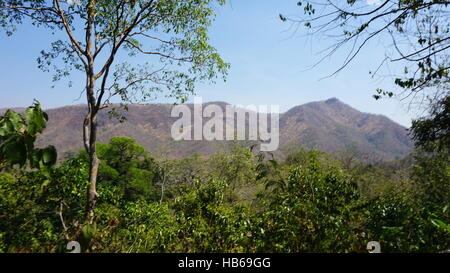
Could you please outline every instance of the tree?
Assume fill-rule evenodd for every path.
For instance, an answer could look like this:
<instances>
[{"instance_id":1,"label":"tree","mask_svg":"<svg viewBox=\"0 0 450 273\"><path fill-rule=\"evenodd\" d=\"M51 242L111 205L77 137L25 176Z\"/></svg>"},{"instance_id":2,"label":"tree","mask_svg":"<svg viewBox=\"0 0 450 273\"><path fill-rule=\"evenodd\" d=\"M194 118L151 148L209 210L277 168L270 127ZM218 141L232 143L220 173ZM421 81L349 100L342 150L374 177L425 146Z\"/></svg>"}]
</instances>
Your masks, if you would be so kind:
<instances>
[{"instance_id":1,"label":"tree","mask_svg":"<svg viewBox=\"0 0 450 273\"><path fill-rule=\"evenodd\" d=\"M311 152L304 155L303 164L291 167L286 179L270 181L267 185L268 191L261 198L265 199L263 210L257 214L257 223L254 228L258 251L281 252L348 252L361 251L363 235L359 225L362 213L360 207L361 203L356 184L341 169L328 165L320 160L320 153Z\"/></svg>"},{"instance_id":2,"label":"tree","mask_svg":"<svg viewBox=\"0 0 450 273\"><path fill-rule=\"evenodd\" d=\"M412 134L417 150L415 154L415 163L412 175L416 189L415 197L418 200L424 214L429 219L427 224L431 224L438 229L430 232L435 235L433 244L440 251L447 250L450 246L450 240L441 240L440 233L447 238L450 231L450 215L448 211L450 207L450 149L450 130L449 126L450 122L450 95L444 98L431 104L431 108L428 116L413 121L412 126Z\"/></svg>"},{"instance_id":3,"label":"tree","mask_svg":"<svg viewBox=\"0 0 450 273\"><path fill-rule=\"evenodd\" d=\"M430 97L439 98L448 93L448 84L450 79L449 70L450 66L448 55L450 46L449 25L448 17L450 1L440 0L382 0L378 1L352 0L343 1L333 0L311 1L303 0L298 2L298 6L302 6L306 16L297 19L280 15L281 20L303 25L309 30L308 35L315 35L319 34L336 41L323 51L324 55L318 63L347 46L348 51L342 64L333 74L337 73L349 65L371 41L378 37L391 52L387 51L380 67L387 62L400 63L404 65L403 72L396 73L394 83L405 91L400 92L404 98L422 93L424 98L428 93L419 91L431 90ZM394 92L377 89L377 94L373 95L377 100L383 95L393 96ZM379 68L372 73L374 75L378 72Z\"/></svg>"},{"instance_id":4,"label":"tree","mask_svg":"<svg viewBox=\"0 0 450 273\"><path fill-rule=\"evenodd\" d=\"M196 187L191 187L186 189L185 193L175 199L172 206L178 226L178 240L180 249L176 252L199 252L203 253L212 252L236 252L241 253L247 251L251 235L250 233L252 225L248 217L248 207L244 205L231 206L226 200L228 182L213 179L207 183L197 180Z\"/></svg>"},{"instance_id":5,"label":"tree","mask_svg":"<svg viewBox=\"0 0 450 273\"><path fill-rule=\"evenodd\" d=\"M449 188L450 186L450 158L449 154L450 140L450 95L433 104L428 117L412 121L412 137L415 141L417 149L415 156L415 164L413 172L413 177L418 188L419 199L423 201L425 206L431 206L444 207L449 206L450 194Z\"/></svg>"},{"instance_id":6,"label":"tree","mask_svg":"<svg viewBox=\"0 0 450 273\"><path fill-rule=\"evenodd\" d=\"M194 92L195 83L199 81L214 81L218 74L225 75L228 67L213 47L208 44L208 27L212 21L214 4L224 4L225 0L189 0L185 1L167 0L73 0L69 1L55 0L0 0L0 25L10 36L18 24L29 22L38 27L46 27L53 33L62 32L64 37L51 43L51 49L47 51L43 50L38 60L38 67L47 72L55 66L54 81L69 77L74 70L85 74L85 93L88 107L83 126L83 142L90 161L88 200L86 210L86 219L90 224L93 218L95 205L98 194L96 189L99 161L96 151L97 129L97 116L100 110L110 106L113 98L118 96L124 103L138 100L145 101L158 92L166 91L171 96L184 102L187 95ZM123 51L131 56L142 55L148 56L148 62L142 64L120 63L113 67L118 54ZM157 63L161 67L151 66L149 62ZM117 114L113 107L110 113Z\"/></svg>"},{"instance_id":7,"label":"tree","mask_svg":"<svg viewBox=\"0 0 450 273\"><path fill-rule=\"evenodd\" d=\"M156 193L154 188L154 184L158 171L158 165L151 156L149 152L145 151L144 147L136 143L135 139L123 137L113 137L108 144L100 143L97 144L98 156L101 161L99 171L99 181L115 186L119 187L123 193L125 202L139 199L154 200Z\"/></svg>"},{"instance_id":8,"label":"tree","mask_svg":"<svg viewBox=\"0 0 450 273\"><path fill-rule=\"evenodd\" d=\"M421 147L428 151L445 151L449 152L450 146L450 96L447 96L433 103L428 117L421 118L413 121L411 129L412 137L415 141L416 147Z\"/></svg>"},{"instance_id":9,"label":"tree","mask_svg":"<svg viewBox=\"0 0 450 273\"><path fill-rule=\"evenodd\" d=\"M228 184L228 194L227 198L231 201L239 202L240 201L249 201L254 198L257 187L257 162L254 155L249 147L242 146L235 144L232 148L232 150L227 152L217 153L211 156L208 166L209 168L208 175L224 181Z\"/></svg>"}]
</instances>

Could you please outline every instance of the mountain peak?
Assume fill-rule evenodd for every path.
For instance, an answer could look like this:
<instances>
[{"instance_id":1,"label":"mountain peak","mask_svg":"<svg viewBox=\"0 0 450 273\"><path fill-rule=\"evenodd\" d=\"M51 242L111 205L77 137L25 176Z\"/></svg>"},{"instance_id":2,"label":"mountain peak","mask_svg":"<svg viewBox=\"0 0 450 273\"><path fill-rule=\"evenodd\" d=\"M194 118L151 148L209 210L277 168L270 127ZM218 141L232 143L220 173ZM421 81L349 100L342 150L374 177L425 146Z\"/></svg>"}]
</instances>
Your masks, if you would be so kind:
<instances>
[{"instance_id":1,"label":"mountain peak","mask_svg":"<svg viewBox=\"0 0 450 273\"><path fill-rule=\"evenodd\" d=\"M331 104L342 103L335 97L325 100L326 105L327 104Z\"/></svg>"}]
</instances>

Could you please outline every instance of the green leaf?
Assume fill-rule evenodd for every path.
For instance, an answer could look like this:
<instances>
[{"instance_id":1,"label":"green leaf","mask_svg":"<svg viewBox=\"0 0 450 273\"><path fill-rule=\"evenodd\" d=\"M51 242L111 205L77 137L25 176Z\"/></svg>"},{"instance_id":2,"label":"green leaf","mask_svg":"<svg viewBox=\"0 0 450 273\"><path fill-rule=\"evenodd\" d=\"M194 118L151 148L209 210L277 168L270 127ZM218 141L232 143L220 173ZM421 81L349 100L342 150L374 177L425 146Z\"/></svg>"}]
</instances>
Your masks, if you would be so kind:
<instances>
[{"instance_id":1,"label":"green leaf","mask_svg":"<svg viewBox=\"0 0 450 273\"><path fill-rule=\"evenodd\" d=\"M28 107L25 111L25 116L28 123L27 130L28 134L34 135L42 132L46 125L46 117L43 113L41 109L39 104L34 105L36 106Z\"/></svg>"},{"instance_id":2,"label":"green leaf","mask_svg":"<svg viewBox=\"0 0 450 273\"><path fill-rule=\"evenodd\" d=\"M18 164L22 167L25 163L27 158L27 152L25 144L21 142L18 140L14 141L13 141L6 143L3 149L6 159L11 165Z\"/></svg>"},{"instance_id":3,"label":"green leaf","mask_svg":"<svg viewBox=\"0 0 450 273\"><path fill-rule=\"evenodd\" d=\"M450 233L450 225L438 219L431 219L432 224L439 228L443 229L444 230L445 230Z\"/></svg>"},{"instance_id":4,"label":"green leaf","mask_svg":"<svg viewBox=\"0 0 450 273\"><path fill-rule=\"evenodd\" d=\"M50 146L42 150L42 161L46 166L50 166L55 164L57 159L57 152L55 147L54 146Z\"/></svg>"},{"instance_id":5,"label":"green leaf","mask_svg":"<svg viewBox=\"0 0 450 273\"><path fill-rule=\"evenodd\" d=\"M4 137L12 133L13 131L13 129L9 122L8 122L5 120L1 120L0 123L0 137Z\"/></svg>"},{"instance_id":6,"label":"green leaf","mask_svg":"<svg viewBox=\"0 0 450 273\"><path fill-rule=\"evenodd\" d=\"M17 131L19 131L23 128L24 124L24 121L21 115L17 113L10 109L5 113L5 117L7 121L12 128L13 129Z\"/></svg>"}]
</instances>

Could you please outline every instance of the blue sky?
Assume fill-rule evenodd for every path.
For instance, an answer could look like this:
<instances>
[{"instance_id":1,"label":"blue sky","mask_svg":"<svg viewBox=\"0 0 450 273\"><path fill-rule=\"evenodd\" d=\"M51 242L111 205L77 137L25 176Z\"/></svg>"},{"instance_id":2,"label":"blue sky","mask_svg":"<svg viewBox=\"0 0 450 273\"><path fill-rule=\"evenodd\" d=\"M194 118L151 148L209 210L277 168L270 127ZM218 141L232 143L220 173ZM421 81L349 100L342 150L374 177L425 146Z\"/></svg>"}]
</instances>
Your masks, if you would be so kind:
<instances>
[{"instance_id":1,"label":"blue sky","mask_svg":"<svg viewBox=\"0 0 450 273\"><path fill-rule=\"evenodd\" d=\"M409 126L415 113L408 111L406 102L402 102L394 98L376 102L372 97L377 87L392 88L391 79L372 79L368 71L376 69L384 55L385 50L381 43L375 40L364 49L356 60L346 69L334 77L322 79L338 68L341 63L344 51L326 60L314 69L304 71L321 57L319 51L330 44L330 40L305 38L301 36L301 28L297 33L289 28L291 24L280 21L278 14L295 15L302 12L296 5L296 0L232 0L219 10L216 20L210 31L211 43L231 65L227 82L213 85L200 85L197 91L204 101L225 101L235 105L264 104L277 104L283 112L294 106L313 101L323 100L335 97L360 111L384 115L405 126ZM74 86L69 89L65 83L59 83L52 89L51 74L42 72L37 67L36 60L41 50L48 47L51 41L48 30L34 28L29 25L22 25L14 35L10 37L0 33L0 65L1 93L0 108L30 105L35 97L45 108L84 103L84 96L79 99L84 77L74 76ZM169 102L163 98L155 102Z\"/></svg>"}]
</instances>

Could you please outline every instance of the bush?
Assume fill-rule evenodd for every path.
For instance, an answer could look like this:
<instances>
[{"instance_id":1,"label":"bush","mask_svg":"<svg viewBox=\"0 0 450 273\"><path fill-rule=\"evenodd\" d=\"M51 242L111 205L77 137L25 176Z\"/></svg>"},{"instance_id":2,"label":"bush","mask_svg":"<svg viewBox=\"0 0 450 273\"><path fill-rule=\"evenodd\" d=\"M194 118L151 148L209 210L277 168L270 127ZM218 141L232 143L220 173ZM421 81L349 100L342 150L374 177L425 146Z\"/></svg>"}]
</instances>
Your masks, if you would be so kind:
<instances>
[{"instance_id":1,"label":"bush","mask_svg":"<svg viewBox=\"0 0 450 273\"><path fill-rule=\"evenodd\" d=\"M313 152L305 165L292 168L287 181L275 181L267 185L272 188L272 193L265 202L265 207L258 217L260 220L255 233L258 237L257 242L258 251L289 252L344 252L361 251L365 243L361 240L363 235L360 225L362 217L356 184L351 181L340 169L323 166Z\"/></svg>"}]
</instances>

